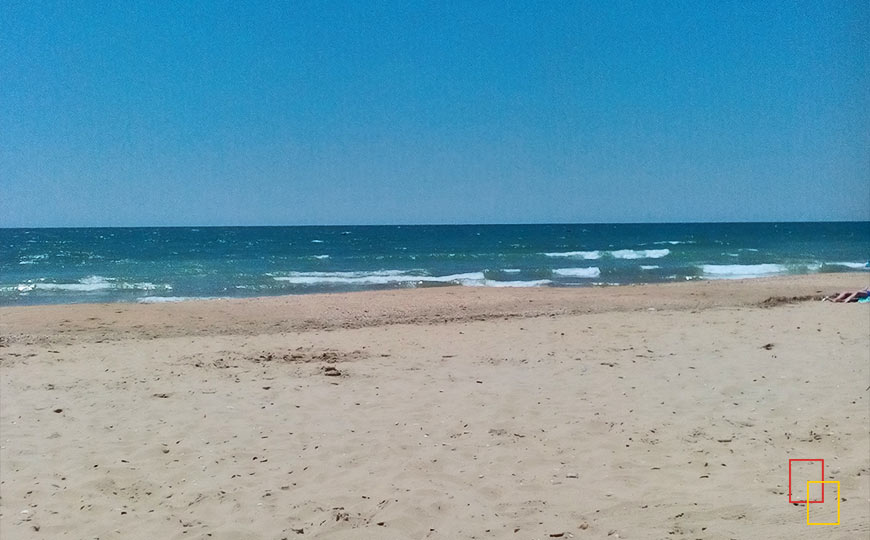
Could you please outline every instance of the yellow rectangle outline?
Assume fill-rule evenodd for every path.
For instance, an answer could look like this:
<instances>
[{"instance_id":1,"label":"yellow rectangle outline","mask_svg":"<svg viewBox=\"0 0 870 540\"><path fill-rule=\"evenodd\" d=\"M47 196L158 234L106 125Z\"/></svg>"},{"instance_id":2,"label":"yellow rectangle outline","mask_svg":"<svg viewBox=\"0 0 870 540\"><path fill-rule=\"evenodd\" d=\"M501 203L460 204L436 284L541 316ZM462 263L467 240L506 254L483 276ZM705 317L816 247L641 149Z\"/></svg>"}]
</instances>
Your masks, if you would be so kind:
<instances>
[{"instance_id":1,"label":"yellow rectangle outline","mask_svg":"<svg viewBox=\"0 0 870 540\"><path fill-rule=\"evenodd\" d=\"M811 523L809 515L810 503L806 504L807 514L807 525L840 525L841 516L840 515L840 481L807 481L807 499L809 495L810 484L815 483L820 484L824 484L828 483L832 484L836 484L837 510L837 522L833 523Z\"/></svg>"}]
</instances>

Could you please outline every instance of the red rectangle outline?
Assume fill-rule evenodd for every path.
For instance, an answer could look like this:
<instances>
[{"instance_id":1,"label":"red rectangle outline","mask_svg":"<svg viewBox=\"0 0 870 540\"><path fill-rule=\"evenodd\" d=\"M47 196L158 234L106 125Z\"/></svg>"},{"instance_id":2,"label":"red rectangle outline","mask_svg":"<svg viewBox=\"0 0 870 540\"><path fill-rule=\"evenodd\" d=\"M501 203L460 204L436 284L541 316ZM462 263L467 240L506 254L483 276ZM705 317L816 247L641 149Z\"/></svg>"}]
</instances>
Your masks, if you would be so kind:
<instances>
[{"instance_id":1,"label":"red rectangle outline","mask_svg":"<svg viewBox=\"0 0 870 540\"><path fill-rule=\"evenodd\" d=\"M822 497L821 501L795 501L791 499L792 493L792 462L797 461L821 462L822 477L821 480L824 481L824 459L789 459L788 472L789 477L788 486L788 493L789 503L795 504L796 503L803 503L807 504L816 503L824 503L824 484L822 484Z\"/></svg>"}]
</instances>

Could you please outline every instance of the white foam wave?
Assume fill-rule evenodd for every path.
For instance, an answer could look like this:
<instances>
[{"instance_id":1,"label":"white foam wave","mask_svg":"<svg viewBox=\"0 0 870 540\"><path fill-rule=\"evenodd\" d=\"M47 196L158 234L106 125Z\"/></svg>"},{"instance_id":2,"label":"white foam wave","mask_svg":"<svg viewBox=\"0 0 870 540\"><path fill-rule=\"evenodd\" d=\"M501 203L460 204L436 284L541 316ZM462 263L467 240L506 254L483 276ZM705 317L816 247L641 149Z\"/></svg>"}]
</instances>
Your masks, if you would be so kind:
<instances>
[{"instance_id":1,"label":"white foam wave","mask_svg":"<svg viewBox=\"0 0 870 540\"><path fill-rule=\"evenodd\" d=\"M550 252L544 253L545 256L552 257L577 258L580 259L593 260L601 258L601 251L595 251L581 251L559 252Z\"/></svg>"},{"instance_id":2,"label":"white foam wave","mask_svg":"<svg viewBox=\"0 0 870 540\"><path fill-rule=\"evenodd\" d=\"M519 269L509 268L507 269L502 269L501 271L505 273L519 273L522 271Z\"/></svg>"},{"instance_id":3,"label":"white foam wave","mask_svg":"<svg viewBox=\"0 0 870 540\"><path fill-rule=\"evenodd\" d=\"M660 266L656 265L641 265L640 268L644 270L652 270L660 268Z\"/></svg>"},{"instance_id":4,"label":"white foam wave","mask_svg":"<svg viewBox=\"0 0 870 540\"><path fill-rule=\"evenodd\" d=\"M620 259L637 259L652 258L652 259L665 257L670 254L670 249L635 250L626 249L622 250L610 251L612 257Z\"/></svg>"},{"instance_id":5,"label":"white foam wave","mask_svg":"<svg viewBox=\"0 0 870 540\"><path fill-rule=\"evenodd\" d=\"M469 273L440 276L433 276L414 274L396 270L386 270L388 271L364 272L291 272L286 275L272 277L277 281L303 285L334 284L359 285L379 285L401 283L440 282L446 283L473 280L484 281L484 276L482 272Z\"/></svg>"},{"instance_id":6,"label":"white foam wave","mask_svg":"<svg viewBox=\"0 0 870 540\"><path fill-rule=\"evenodd\" d=\"M324 241L323 240L315 239L310 241L312 242L310 243L324 243Z\"/></svg>"},{"instance_id":7,"label":"white foam wave","mask_svg":"<svg viewBox=\"0 0 870 540\"><path fill-rule=\"evenodd\" d=\"M655 245L661 245L668 244L672 245L689 244L693 244L696 242L694 241L683 241L671 240L667 240L665 241L657 241L652 243Z\"/></svg>"},{"instance_id":8,"label":"white foam wave","mask_svg":"<svg viewBox=\"0 0 870 540\"><path fill-rule=\"evenodd\" d=\"M559 268L553 270L553 274L557 276L564 277L589 278L596 278L600 276L600 269L597 267L589 267L587 268Z\"/></svg>"},{"instance_id":9,"label":"white foam wave","mask_svg":"<svg viewBox=\"0 0 870 540\"><path fill-rule=\"evenodd\" d=\"M119 282L112 278L107 278L100 276L90 276L81 279L76 283L32 282L18 284L17 290L21 292L29 292L35 290L55 291L78 292L92 292L106 290L155 290L159 289L170 290L173 288L168 284L156 284L148 282L137 282L133 283L123 282Z\"/></svg>"},{"instance_id":10,"label":"white foam wave","mask_svg":"<svg viewBox=\"0 0 870 540\"><path fill-rule=\"evenodd\" d=\"M115 288L115 284L110 279L100 276L91 276L80 279L77 283L64 283L42 282L33 283L33 289L40 290L65 291L88 292L111 289Z\"/></svg>"},{"instance_id":11,"label":"white foam wave","mask_svg":"<svg viewBox=\"0 0 870 540\"><path fill-rule=\"evenodd\" d=\"M551 252L543 253L545 256L552 257L575 258L589 260L596 260L606 256L619 259L636 259L661 258L670 254L670 249L663 249L639 250L626 249L607 251L581 251L559 252Z\"/></svg>"},{"instance_id":12,"label":"white foam wave","mask_svg":"<svg viewBox=\"0 0 870 540\"><path fill-rule=\"evenodd\" d=\"M111 284L80 284L82 283L72 284L46 283L33 283L30 290L40 290L63 291L88 292L103 290L108 290L113 288Z\"/></svg>"},{"instance_id":13,"label":"white foam wave","mask_svg":"<svg viewBox=\"0 0 870 540\"><path fill-rule=\"evenodd\" d=\"M328 259L331 257L328 255L315 255L311 258L323 260L324 259Z\"/></svg>"},{"instance_id":14,"label":"white foam wave","mask_svg":"<svg viewBox=\"0 0 870 540\"><path fill-rule=\"evenodd\" d=\"M486 279L483 272L474 272L435 276L407 272L396 270L369 272L290 272L285 275L272 276L274 280L298 285L314 286L319 285L388 285L403 284L411 286L424 283L451 283L465 286L488 287L532 287L550 284L551 280L509 281L502 281Z\"/></svg>"},{"instance_id":15,"label":"white foam wave","mask_svg":"<svg viewBox=\"0 0 870 540\"><path fill-rule=\"evenodd\" d=\"M501 287L536 287L548 285L553 281L544 279L542 280L516 281L507 281L485 280L482 284L475 283L467 284L470 286Z\"/></svg>"},{"instance_id":16,"label":"white foam wave","mask_svg":"<svg viewBox=\"0 0 870 540\"><path fill-rule=\"evenodd\" d=\"M760 277L777 275L787 273L788 269L785 265L766 263L764 264L740 265L714 265L712 264L702 265L701 269L705 278L710 279L738 279Z\"/></svg>"},{"instance_id":17,"label":"white foam wave","mask_svg":"<svg viewBox=\"0 0 870 540\"><path fill-rule=\"evenodd\" d=\"M8 285L0 286L0 292L9 293L27 293L33 290L34 286L32 283L22 283L15 285Z\"/></svg>"},{"instance_id":18,"label":"white foam wave","mask_svg":"<svg viewBox=\"0 0 870 540\"><path fill-rule=\"evenodd\" d=\"M36 255L31 255L23 256L19 261L18 265L25 265L36 264L37 261L47 259L49 255L45 254L38 254Z\"/></svg>"}]
</instances>

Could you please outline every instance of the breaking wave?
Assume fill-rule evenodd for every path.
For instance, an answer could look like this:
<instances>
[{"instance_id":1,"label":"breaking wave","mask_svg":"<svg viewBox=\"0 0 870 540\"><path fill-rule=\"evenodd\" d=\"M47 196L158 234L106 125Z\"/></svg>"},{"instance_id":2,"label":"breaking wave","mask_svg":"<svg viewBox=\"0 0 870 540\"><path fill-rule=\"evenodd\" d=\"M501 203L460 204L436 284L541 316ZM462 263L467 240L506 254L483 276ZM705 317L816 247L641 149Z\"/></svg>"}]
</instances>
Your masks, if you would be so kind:
<instances>
[{"instance_id":1,"label":"breaking wave","mask_svg":"<svg viewBox=\"0 0 870 540\"><path fill-rule=\"evenodd\" d=\"M555 276L565 277L586 278L595 278L599 277L601 273L599 267L589 267L587 268L561 268L552 270Z\"/></svg>"},{"instance_id":2,"label":"breaking wave","mask_svg":"<svg viewBox=\"0 0 870 540\"><path fill-rule=\"evenodd\" d=\"M502 281L487 279L483 272L474 272L435 276L398 270L385 270L368 272L289 272L283 275L272 275L275 281L305 286L336 285L362 286L369 285L401 285L412 286L429 283L436 284L451 284L469 286L500 287L532 287L550 284L551 280L507 281Z\"/></svg>"},{"instance_id":3,"label":"breaking wave","mask_svg":"<svg viewBox=\"0 0 870 540\"><path fill-rule=\"evenodd\" d=\"M38 281L21 283L13 287L5 287L4 290L14 289L22 293L34 291L75 292L92 292L114 290L140 290L147 291L160 289L165 290L171 290L172 286L168 284L156 284L149 282L137 282L131 283L118 281L113 278L107 278L100 276L90 276L81 279L74 283L62 283Z\"/></svg>"},{"instance_id":4,"label":"breaking wave","mask_svg":"<svg viewBox=\"0 0 870 540\"><path fill-rule=\"evenodd\" d=\"M782 264L768 264L734 265L719 265L709 264L701 266L702 273L702 277L709 279L735 279L752 278L785 274L789 272L788 267Z\"/></svg>"},{"instance_id":5,"label":"breaking wave","mask_svg":"<svg viewBox=\"0 0 870 540\"><path fill-rule=\"evenodd\" d=\"M669 249L662 249L638 250L627 249L604 251L597 250L593 251L546 252L542 254L548 257L557 257L572 258L590 260L595 260L603 258L610 257L617 259L653 259L665 257L671 253Z\"/></svg>"},{"instance_id":6,"label":"breaking wave","mask_svg":"<svg viewBox=\"0 0 870 540\"><path fill-rule=\"evenodd\" d=\"M602 251L580 251L558 252L548 252L543 254L548 257L555 257L574 258L592 260L600 259Z\"/></svg>"},{"instance_id":7,"label":"breaking wave","mask_svg":"<svg viewBox=\"0 0 870 540\"><path fill-rule=\"evenodd\" d=\"M624 250L611 251L610 253L612 257L620 259L655 259L664 257L670 254L670 249L634 250L626 249Z\"/></svg>"}]
</instances>

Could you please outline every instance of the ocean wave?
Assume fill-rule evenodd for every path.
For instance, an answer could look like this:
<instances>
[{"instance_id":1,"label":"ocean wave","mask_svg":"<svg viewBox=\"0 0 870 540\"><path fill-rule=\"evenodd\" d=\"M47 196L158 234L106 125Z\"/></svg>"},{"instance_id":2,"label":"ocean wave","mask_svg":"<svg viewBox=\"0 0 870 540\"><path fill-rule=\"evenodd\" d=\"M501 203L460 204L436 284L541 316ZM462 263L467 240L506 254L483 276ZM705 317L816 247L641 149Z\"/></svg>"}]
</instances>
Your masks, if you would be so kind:
<instances>
[{"instance_id":1,"label":"ocean wave","mask_svg":"<svg viewBox=\"0 0 870 540\"><path fill-rule=\"evenodd\" d=\"M657 245L661 245L668 244L672 245L689 244L693 244L696 242L691 240L687 241L670 240L666 240L664 241L660 241L652 242L652 244Z\"/></svg>"},{"instance_id":2,"label":"ocean wave","mask_svg":"<svg viewBox=\"0 0 870 540\"><path fill-rule=\"evenodd\" d=\"M559 268L552 271L555 276L565 277L586 278L596 278L600 276L600 269L597 267L590 267L586 268Z\"/></svg>"},{"instance_id":3,"label":"ocean wave","mask_svg":"<svg viewBox=\"0 0 870 540\"><path fill-rule=\"evenodd\" d=\"M88 292L111 289L115 288L115 283L110 279L99 276L91 276L80 279L77 283L66 283L40 282L32 283L32 289L41 290L63 291Z\"/></svg>"},{"instance_id":4,"label":"ocean wave","mask_svg":"<svg viewBox=\"0 0 870 540\"><path fill-rule=\"evenodd\" d=\"M552 257L575 258L589 260L596 260L605 257L610 257L618 259L648 259L661 258L671 254L669 249L664 248L662 249L638 250L626 249L607 251L596 250L592 251L549 252L543 253L544 256Z\"/></svg>"},{"instance_id":5,"label":"ocean wave","mask_svg":"<svg viewBox=\"0 0 870 540\"><path fill-rule=\"evenodd\" d=\"M651 270L658 269L661 267L657 265L642 265L639 267L643 270Z\"/></svg>"},{"instance_id":6,"label":"ocean wave","mask_svg":"<svg viewBox=\"0 0 870 540\"><path fill-rule=\"evenodd\" d=\"M285 275L272 277L275 280L300 285L341 284L350 285L381 285L403 283L427 282L444 283L468 281L481 281L485 280L483 272L466 273L441 276L433 276L418 274L412 274L397 270L388 270L386 271L362 272L291 272Z\"/></svg>"},{"instance_id":7,"label":"ocean wave","mask_svg":"<svg viewBox=\"0 0 870 540\"><path fill-rule=\"evenodd\" d=\"M510 268L506 269L501 269L502 272L507 273L520 273L521 271L520 269Z\"/></svg>"},{"instance_id":8,"label":"ocean wave","mask_svg":"<svg viewBox=\"0 0 870 540\"><path fill-rule=\"evenodd\" d=\"M857 269L861 270L870 269L870 262L863 263L859 262L827 262L823 265L832 266L840 266L849 268L853 269Z\"/></svg>"},{"instance_id":9,"label":"ocean wave","mask_svg":"<svg viewBox=\"0 0 870 540\"><path fill-rule=\"evenodd\" d=\"M6 285L0 286L0 293L25 293L30 292L33 288L33 284L29 283L22 283L15 285Z\"/></svg>"},{"instance_id":10,"label":"ocean wave","mask_svg":"<svg viewBox=\"0 0 870 540\"><path fill-rule=\"evenodd\" d=\"M29 255L21 257L18 264L21 265L25 265L36 264L36 262L40 260L44 260L48 258L48 254L39 254L35 255Z\"/></svg>"},{"instance_id":11,"label":"ocean wave","mask_svg":"<svg viewBox=\"0 0 870 540\"><path fill-rule=\"evenodd\" d=\"M53 291L74 292L93 292L107 290L155 290L160 289L167 290L171 290L172 286L168 284L156 284L148 282L137 282L133 283L123 282L119 282L113 278L107 278L100 276L91 276L81 279L75 283L33 282L22 283L17 285L16 289L20 292L29 292L35 290Z\"/></svg>"},{"instance_id":12,"label":"ocean wave","mask_svg":"<svg viewBox=\"0 0 870 540\"><path fill-rule=\"evenodd\" d=\"M701 279L739 279L791 274L803 274L825 272L829 266L841 266L856 269L865 269L864 263L791 263L787 264L770 263L738 265L721 265L709 264L699 266L702 272Z\"/></svg>"},{"instance_id":13,"label":"ocean wave","mask_svg":"<svg viewBox=\"0 0 870 540\"><path fill-rule=\"evenodd\" d=\"M724 265L706 264L701 266L703 277L707 279L736 279L751 278L786 274L789 270L787 266L782 264L764 263L765 264L737 265Z\"/></svg>"},{"instance_id":14,"label":"ocean wave","mask_svg":"<svg viewBox=\"0 0 870 540\"><path fill-rule=\"evenodd\" d=\"M386 270L369 272L290 272L284 275L272 275L274 280L291 284L312 286L323 285L344 285L353 286L376 285L393 285L402 284L412 286L419 284L434 283L452 284L476 287L536 287L550 284L551 280L505 281L487 279L483 272L473 272L436 276L397 270Z\"/></svg>"},{"instance_id":15,"label":"ocean wave","mask_svg":"<svg viewBox=\"0 0 870 540\"><path fill-rule=\"evenodd\" d=\"M323 240L315 239L310 241L312 242L310 243L324 243L324 241Z\"/></svg>"},{"instance_id":16,"label":"ocean wave","mask_svg":"<svg viewBox=\"0 0 870 540\"><path fill-rule=\"evenodd\" d=\"M330 255L313 255L312 258L321 260L330 258Z\"/></svg>"},{"instance_id":17,"label":"ocean wave","mask_svg":"<svg viewBox=\"0 0 870 540\"><path fill-rule=\"evenodd\" d=\"M294 277L353 278L373 276L380 276L378 277L388 276L423 275L421 270L379 270L375 271L314 271L300 272L296 271L286 272L272 272L264 274L277 280L281 280L286 277Z\"/></svg>"},{"instance_id":18,"label":"ocean wave","mask_svg":"<svg viewBox=\"0 0 870 540\"><path fill-rule=\"evenodd\" d=\"M501 287L538 287L552 284L552 280L541 279L543 280L515 281L508 281L486 280L482 283L477 283L467 284L470 286Z\"/></svg>"},{"instance_id":19,"label":"ocean wave","mask_svg":"<svg viewBox=\"0 0 870 540\"><path fill-rule=\"evenodd\" d=\"M665 248L666 249L640 250L634 250L628 249L612 251L610 253L612 257L619 259L644 259L649 258L654 259L664 257L670 254L670 250Z\"/></svg>"},{"instance_id":20,"label":"ocean wave","mask_svg":"<svg viewBox=\"0 0 870 540\"><path fill-rule=\"evenodd\" d=\"M558 252L548 252L543 254L548 257L553 257L576 258L590 260L601 259L601 251L580 251Z\"/></svg>"}]
</instances>

